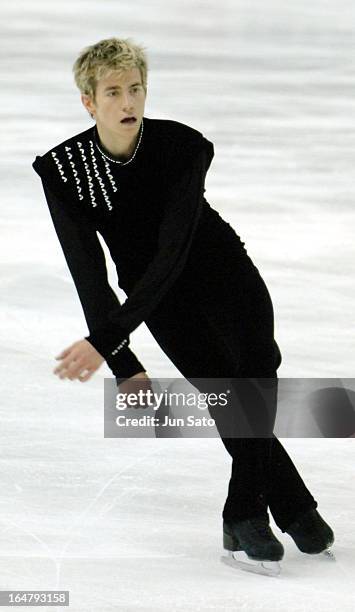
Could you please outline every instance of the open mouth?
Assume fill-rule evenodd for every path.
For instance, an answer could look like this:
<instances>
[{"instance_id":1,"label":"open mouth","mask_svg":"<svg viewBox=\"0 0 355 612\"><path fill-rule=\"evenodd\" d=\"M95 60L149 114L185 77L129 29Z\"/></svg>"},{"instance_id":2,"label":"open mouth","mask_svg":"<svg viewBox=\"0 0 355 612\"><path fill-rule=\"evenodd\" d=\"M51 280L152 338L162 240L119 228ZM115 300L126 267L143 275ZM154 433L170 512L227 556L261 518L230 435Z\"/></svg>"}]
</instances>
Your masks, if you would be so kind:
<instances>
[{"instance_id":1,"label":"open mouth","mask_svg":"<svg viewBox=\"0 0 355 612\"><path fill-rule=\"evenodd\" d=\"M125 119L121 120L121 123L129 124L133 124L138 120L134 117L129 117L127 118L123 118Z\"/></svg>"}]
</instances>

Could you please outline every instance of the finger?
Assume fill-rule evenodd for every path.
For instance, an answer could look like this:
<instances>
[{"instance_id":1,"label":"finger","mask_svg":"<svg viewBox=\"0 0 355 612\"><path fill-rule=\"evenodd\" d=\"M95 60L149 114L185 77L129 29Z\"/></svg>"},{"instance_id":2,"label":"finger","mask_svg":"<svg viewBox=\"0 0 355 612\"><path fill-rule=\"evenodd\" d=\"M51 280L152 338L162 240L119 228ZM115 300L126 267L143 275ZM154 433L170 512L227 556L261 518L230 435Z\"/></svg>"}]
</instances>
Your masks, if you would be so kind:
<instances>
[{"instance_id":1,"label":"finger","mask_svg":"<svg viewBox=\"0 0 355 612\"><path fill-rule=\"evenodd\" d=\"M60 379L68 377L69 378L73 370L73 367L75 367L78 365L70 358L66 358L60 365L55 368L53 372L58 375Z\"/></svg>"},{"instance_id":2,"label":"finger","mask_svg":"<svg viewBox=\"0 0 355 612\"><path fill-rule=\"evenodd\" d=\"M63 350L60 354L55 357L55 359L62 359L69 355L69 354L73 347L73 345L71 345Z\"/></svg>"},{"instance_id":3,"label":"finger","mask_svg":"<svg viewBox=\"0 0 355 612\"><path fill-rule=\"evenodd\" d=\"M82 361L83 360L72 360L70 364L67 368L67 376L70 380L74 380L77 379L82 371L86 371L87 368Z\"/></svg>"},{"instance_id":4,"label":"finger","mask_svg":"<svg viewBox=\"0 0 355 612\"><path fill-rule=\"evenodd\" d=\"M56 367L53 371L54 374L59 376L62 371L66 369L65 368L63 365L59 365L61 366Z\"/></svg>"},{"instance_id":5,"label":"finger","mask_svg":"<svg viewBox=\"0 0 355 612\"><path fill-rule=\"evenodd\" d=\"M61 368L61 369L58 374L58 375L60 379L66 379L73 380L77 377L76 376L71 369L67 367L68 368Z\"/></svg>"},{"instance_id":6,"label":"finger","mask_svg":"<svg viewBox=\"0 0 355 612\"><path fill-rule=\"evenodd\" d=\"M55 374L59 377L58 378L62 379L66 378L67 372L68 371L64 368L60 368L62 369Z\"/></svg>"},{"instance_id":7,"label":"finger","mask_svg":"<svg viewBox=\"0 0 355 612\"><path fill-rule=\"evenodd\" d=\"M60 376L62 373L68 369L68 363L62 363L62 364L56 367L53 371L53 373Z\"/></svg>"},{"instance_id":8,"label":"finger","mask_svg":"<svg viewBox=\"0 0 355 612\"><path fill-rule=\"evenodd\" d=\"M84 382L88 380L92 376L93 372L88 370L85 370L79 374L78 378L80 382Z\"/></svg>"},{"instance_id":9,"label":"finger","mask_svg":"<svg viewBox=\"0 0 355 612\"><path fill-rule=\"evenodd\" d=\"M78 360L76 360L71 351L62 361L59 365L57 365L53 372L58 375L63 369L69 370L76 366L80 366ZM80 364L81 366L84 364Z\"/></svg>"}]
</instances>

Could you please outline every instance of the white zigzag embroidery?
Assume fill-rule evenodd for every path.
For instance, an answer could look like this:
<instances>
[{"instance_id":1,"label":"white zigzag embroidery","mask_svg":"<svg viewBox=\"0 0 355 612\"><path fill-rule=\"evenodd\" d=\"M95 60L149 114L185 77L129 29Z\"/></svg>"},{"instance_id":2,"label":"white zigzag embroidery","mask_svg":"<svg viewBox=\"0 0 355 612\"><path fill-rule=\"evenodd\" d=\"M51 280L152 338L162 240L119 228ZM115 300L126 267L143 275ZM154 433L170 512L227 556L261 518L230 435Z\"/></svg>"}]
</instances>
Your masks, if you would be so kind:
<instances>
[{"instance_id":1,"label":"white zigzag embroidery","mask_svg":"<svg viewBox=\"0 0 355 612\"><path fill-rule=\"evenodd\" d=\"M96 207L97 205L96 199L94 193L93 182L90 173L89 165L86 160L87 159L85 153L83 146L81 142L77 141L78 148L79 148L84 165L86 171L89 189L90 196L92 205L92 207Z\"/></svg>"},{"instance_id":2,"label":"white zigzag embroidery","mask_svg":"<svg viewBox=\"0 0 355 612\"><path fill-rule=\"evenodd\" d=\"M57 166L57 168L63 181L63 182L67 182L68 179L67 178L64 173L62 164L60 162L57 156L56 151L52 151L52 156Z\"/></svg>"},{"instance_id":3,"label":"white zigzag embroidery","mask_svg":"<svg viewBox=\"0 0 355 612\"><path fill-rule=\"evenodd\" d=\"M73 173L76 186L78 193L79 199L82 200L84 196L81 194L82 189L80 185L80 180L78 176L78 173L75 167L75 163L72 160L72 158L71 147L67 146L65 146L65 150Z\"/></svg>"},{"instance_id":4,"label":"white zigzag embroidery","mask_svg":"<svg viewBox=\"0 0 355 612\"><path fill-rule=\"evenodd\" d=\"M94 173L99 183L105 200L107 204L108 209L111 210L113 209L111 202L106 190L104 181L103 180L99 173L94 152L94 146L92 140L89 141L90 145L90 149L92 161L94 169Z\"/></svg>"}]
</instances>

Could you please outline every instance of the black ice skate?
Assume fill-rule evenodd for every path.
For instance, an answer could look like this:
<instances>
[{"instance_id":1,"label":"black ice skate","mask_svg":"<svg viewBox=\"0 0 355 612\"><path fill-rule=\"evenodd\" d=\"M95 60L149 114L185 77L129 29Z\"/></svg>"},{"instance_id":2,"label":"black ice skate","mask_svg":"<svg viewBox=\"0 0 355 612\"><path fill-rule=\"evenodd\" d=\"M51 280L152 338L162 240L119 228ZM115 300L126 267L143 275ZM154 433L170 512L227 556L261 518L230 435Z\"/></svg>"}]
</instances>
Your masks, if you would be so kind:
<instances>
[{"instance_id":1,"label":"black ice skate","mask_svg":"<svg viewBox=\"0 0 355 612\"><path fill-rule=\"evenodd\" d=\"M283 558L284 552L283 545L277 539L273 533L269 525L269 517L260 516L236 522L223 520L223 545L228 554L221 557L222 561L227 564L244 570L272 576L277 576L280 572L281 568L278 562Z\"/></svg>"},{"instance_id":2,"label":"black ice skate","mask_svg":"<svg viewBox=\"0 0 355 612\"><path fill-rule=\"evenodd\" d=\"M331 528L323 519L314 507L302 515L289 526L285 531L292 537L300 551L309 554L315 554L324 553L335 560L334 554L328 550L334 541L334 534Z\"/></svg>"}]
</instances>

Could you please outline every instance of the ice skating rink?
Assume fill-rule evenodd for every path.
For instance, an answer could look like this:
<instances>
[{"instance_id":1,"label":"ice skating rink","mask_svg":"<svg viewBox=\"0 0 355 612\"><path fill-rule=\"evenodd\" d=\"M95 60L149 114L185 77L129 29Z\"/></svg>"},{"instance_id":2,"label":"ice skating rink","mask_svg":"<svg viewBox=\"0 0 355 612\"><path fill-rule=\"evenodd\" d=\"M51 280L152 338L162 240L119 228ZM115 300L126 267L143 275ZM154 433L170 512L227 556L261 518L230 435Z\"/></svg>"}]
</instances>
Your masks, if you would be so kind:
<instances>
[{"instance_id":1,"label":"ice skating rink","mask_svg":"<svg viewBox=\"0 0 355 612\"><path fill-rule=\"evenodd\" d=\"M277 579L239 572L221 564L221 516L230 470L230 459L220 440L103 439L103 380L111 373L105 365L87 384L59 380L53 373L55 354L87 333L81 308L50 218L39 179L30 166L33 160L57 143L91 126L72 79L71 66L80 49L108 36L131 37L146 47L150 64L145 116L176 119L195 127L215 143L215 155L207 180L207 200L234 226L265 279L274 302L277 339L283 354L279 377L352 377L354 373L354 278L355 30L355 4L349 0L265 0L170 0L164 1L19 0L1 4L1 290L1 403L0 590L70 590L70 609L76 612L168 612L355 611L354 439L285 439L285 445L319 503L320 512L335 530L337 563L301 554L287 535L274 528L285 547L282 575ZM131 345L152 376L179 376L143 325L132 336ZM112 284L116 283L113 266L109 264Z\"/></svg>"}]
</instances>

